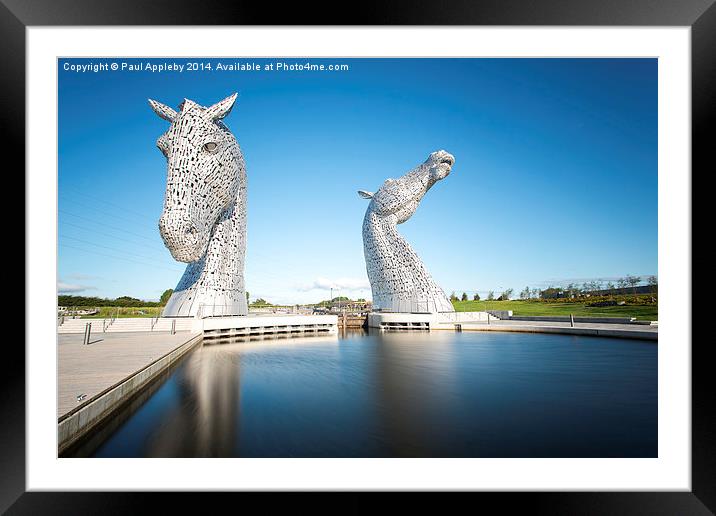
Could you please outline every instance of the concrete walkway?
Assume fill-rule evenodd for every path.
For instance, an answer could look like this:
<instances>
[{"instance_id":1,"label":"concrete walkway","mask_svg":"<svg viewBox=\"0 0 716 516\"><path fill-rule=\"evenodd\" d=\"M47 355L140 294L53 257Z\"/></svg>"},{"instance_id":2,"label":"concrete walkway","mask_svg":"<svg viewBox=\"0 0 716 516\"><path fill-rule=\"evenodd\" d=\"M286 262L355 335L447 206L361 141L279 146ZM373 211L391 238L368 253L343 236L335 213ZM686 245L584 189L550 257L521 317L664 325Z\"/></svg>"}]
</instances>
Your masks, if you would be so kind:
<instances>
[{"instance_id":1,"label":"concrete walkway","mask_svg":"<svg viewBox=\"0 0 716 516\"><path fill-rule=\"evenodd\" d=\"M634 338L658 341L658 326L635 324L589 323L575 323L574 328L567 322L492 320L488 324L484 322L461 323L463 331L501 331L553 333L580 335L608 336L613 337Z\"/></svg>"},{"instance_id":2,"label":"concrete walkway","mask_svg":"<svg viewBox=\"0 0 716 516\"><path fill-rule=\"evenodd\" d=\"M97 333L92 336L89 345L83 345L84 334L64 334L58 336L58 403L57 414L58 418L87 403L95 396L120 382L195 337L196 333L184 332L175 334L150 332L136 332L132 333ZM78 395L87 395L80 401L76 400Z\"/></svg>"}]
</instances>

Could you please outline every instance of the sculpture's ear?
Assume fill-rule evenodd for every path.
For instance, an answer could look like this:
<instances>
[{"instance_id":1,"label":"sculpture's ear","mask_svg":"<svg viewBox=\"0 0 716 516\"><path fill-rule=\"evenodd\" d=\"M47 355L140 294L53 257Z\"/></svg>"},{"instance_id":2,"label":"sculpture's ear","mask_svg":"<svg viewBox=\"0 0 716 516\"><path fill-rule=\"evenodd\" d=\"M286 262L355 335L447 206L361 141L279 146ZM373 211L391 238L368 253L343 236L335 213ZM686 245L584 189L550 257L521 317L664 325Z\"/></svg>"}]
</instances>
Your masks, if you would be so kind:
<instances>
[{"instance_id":1,"label":"sculpture's ear","mask_svg":"<svg viewBox=\"0 0 716 516\"><path fill-rule=\"evenodd\" d=\"M148 99L150 105L153 110L157 115L166 120L170 122L173 122L177 115L177 112L171 108L167 106L152 99Z\"/></svg>"},{"instance_id":2,"label":"sculpture's ear","mask_svg":"<svg viewBox=\"0 0 716 516\"><path fill-rule=\"evenodd\" d=\"M365 199L371 199L375 193L366 191L361 190L358 191L359 196Z\"/></svg>"},{"instance_id":3,"label":"sculpture's ear","mask_svg":"<svg viewBox=\"0 0 716 516\"><path fill-rule=\"evenodd\" d=\"M185 98L180 104L178 108L180 112L188 111L197 107L199 106L193 101L189 99Z\"/></svg>"},{"instance_id":4,"label":"sculpture's ear","mask_svg":"<svg viewBox=\"0 0 716 516\"><path fill-rule=\"evenodd\" d=\"M235 93L206 109L205 114L211 119L215 121L222 119L229 114L236 100L238 93Z\"/></svg>"}]
</instances>

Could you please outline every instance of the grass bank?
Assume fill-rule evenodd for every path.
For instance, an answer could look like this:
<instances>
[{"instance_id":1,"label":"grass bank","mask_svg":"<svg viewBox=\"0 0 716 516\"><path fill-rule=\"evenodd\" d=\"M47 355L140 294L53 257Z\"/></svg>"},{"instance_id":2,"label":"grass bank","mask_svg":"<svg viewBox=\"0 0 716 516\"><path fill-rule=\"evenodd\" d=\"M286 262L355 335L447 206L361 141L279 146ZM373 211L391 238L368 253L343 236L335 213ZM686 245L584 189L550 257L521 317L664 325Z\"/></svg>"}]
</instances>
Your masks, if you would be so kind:
<instances>
[{"instance_id":1,"label":"grass bank","mask_svg":"<svg viewBox=\"0 0 716 516\"><path fill-rule=\"evenodd\" d=\"M160 315L164 307L99 307L99 314L91 315L80 316L83 318L101 319L114 317L123 318L150 317L156 317Z\"/></svg>"},{"instance_id":2,"label":"grass bank","mask_svg":"<svg viewBox=\"0 0 716 516\"><path fill-rule=\"evenodd\" d=\"M571 314L578 316L609 317L635 317L640 320L658 320L658 304L644 305L630 305L595 307L588 307L585 302L560 302L552 303L545 301L531 301L511 300L509 301L460 301L452 302L457 312L496 310L512 310L514 315L529 316L567 316Z\"/></svg>"}]
</instances>

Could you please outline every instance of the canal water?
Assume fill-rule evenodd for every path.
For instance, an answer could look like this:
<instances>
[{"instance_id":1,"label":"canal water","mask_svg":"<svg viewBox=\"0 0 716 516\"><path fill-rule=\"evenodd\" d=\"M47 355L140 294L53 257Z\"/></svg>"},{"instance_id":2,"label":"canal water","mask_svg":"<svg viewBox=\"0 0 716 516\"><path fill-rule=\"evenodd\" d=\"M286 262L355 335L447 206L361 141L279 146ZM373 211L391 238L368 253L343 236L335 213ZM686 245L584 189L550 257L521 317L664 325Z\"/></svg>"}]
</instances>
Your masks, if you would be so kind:
<instances>
[{"instance_id":1,"label":"canal water","mask_svg":"<svg viewBox=\"0 0 716 516\"><path fill-rule=\"evenodd\" d=\"M480 332L385 333L371 334L360 332L338 337L305 338L202 345L71 453L75 456L112 457L657 457L657 346L654 342L560 335Z\"/></svg>"}]
</instances>

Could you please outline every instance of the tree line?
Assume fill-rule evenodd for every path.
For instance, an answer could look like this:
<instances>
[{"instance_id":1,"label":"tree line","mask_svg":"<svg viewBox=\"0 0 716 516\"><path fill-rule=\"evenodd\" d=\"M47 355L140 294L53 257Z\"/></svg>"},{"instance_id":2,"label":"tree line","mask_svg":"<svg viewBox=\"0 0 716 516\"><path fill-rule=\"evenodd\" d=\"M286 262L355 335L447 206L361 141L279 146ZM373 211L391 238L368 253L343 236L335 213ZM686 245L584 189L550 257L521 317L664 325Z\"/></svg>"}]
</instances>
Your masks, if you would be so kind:
<instances>
[{"instance_id":1,"label":"tree line","mask_svg":"<svg viewBox=\"0 0 716 516\"><path fill-rule=\"evenodd\" d=\"M113 299L86 296L66 295L58 295L58 306L87 307L100 307L104 306L119 307L152 307L163 306L161 302L151 301L146 301L128 296L123 296Z\"/></svg>"},{"instance_id":2,"label":"tree line","mask_svg":"<svg viewBox=\"0 0 716 516\"><path fill-rule=\"evenodd\" d=\"M658 278L654 275L643 278L628 274L614 281L596 280L584 282L580 285L575 283L571 283L564 287L550 286L544 289L525 287L519 294L519 299L523 300L540 299L550 299L564 297L581 297L598 293L619 292L628 293L630 288L635 295L637 286L645 282L650 288L650 292L655 295L658 291ZM495 291L489 291L486 298L487 301L503 301L510 300L515 292L510 287L497 295ZM464 292L459 297L454 290L450 296L450 302L469 301L468 293ZM479 301L482 297L477 293L473 293L472 301Z\"/></svg>"},{"instance_id":3,"label":"tree line","mask_svg":"<svg viewBox=\"0 0 716 516\"><path fill-rule=\"evenodd\" d=\"M80 307L161 307L166 305L173 292L173 289L167 289L162 294L159 301L150 301L142 300L129 296L121 296L114 299L89 296L65 295L58 295L57 306Z\"/></svg>"}]
</instances>

